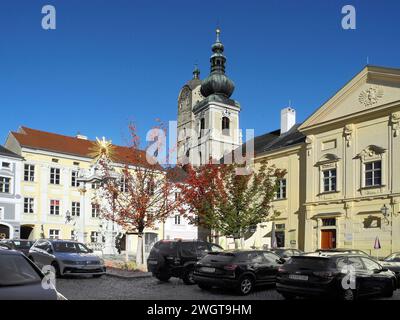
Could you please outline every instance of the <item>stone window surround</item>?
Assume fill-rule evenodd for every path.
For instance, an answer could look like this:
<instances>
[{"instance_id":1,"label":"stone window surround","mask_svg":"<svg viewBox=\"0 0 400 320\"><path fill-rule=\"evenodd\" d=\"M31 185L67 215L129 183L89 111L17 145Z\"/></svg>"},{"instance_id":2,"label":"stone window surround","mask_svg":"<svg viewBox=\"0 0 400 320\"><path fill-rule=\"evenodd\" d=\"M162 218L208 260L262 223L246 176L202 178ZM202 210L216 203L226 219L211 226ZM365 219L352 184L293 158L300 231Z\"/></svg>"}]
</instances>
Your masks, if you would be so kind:
<instances>
[{"instance_id":1,"label":"stone window surround","mask_svg":"<svg viewBox=\"0 0 400 320\"><path fill-rule=\"evenodd\" d=\"M315 166L319 169L319 195L334 193L339 193L340 191L341 181L340 168L341 170L340 162L340 158L333 154L325 154L321 159L319 162L317 162ZM330 191L324 191L324 171L330 170L334 169L337 170L336 171L336 190Z\"/></svg>"},{"instance_id":2,"label":"stone window surround","mask_svg":"<svg viewBox=\"0 0 400 320\"><path fill-rule=\"evenodd\" d=\"M371 145L360 152L361 153L357 156L360 160L360 189L368 189L381 188L386 186L386 170L387 160L386 149L377 146ZM376 161L381 161L381 185L371 186L366 186L365 178L365 164Z\"/></svg>"}]
</instances>

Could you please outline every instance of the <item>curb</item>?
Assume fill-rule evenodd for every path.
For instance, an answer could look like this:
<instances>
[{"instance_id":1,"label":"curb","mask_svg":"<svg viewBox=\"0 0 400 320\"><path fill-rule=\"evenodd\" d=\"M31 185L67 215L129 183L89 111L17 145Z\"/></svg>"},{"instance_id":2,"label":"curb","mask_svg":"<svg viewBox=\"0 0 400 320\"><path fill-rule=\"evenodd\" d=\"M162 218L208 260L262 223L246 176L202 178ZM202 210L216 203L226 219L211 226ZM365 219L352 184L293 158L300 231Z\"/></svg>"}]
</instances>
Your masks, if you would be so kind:
<instances>
[{"instance_id":1,"label":"curb","mask_svg":"<svg viewBox=\"0 0 400 320\"><path fill-rule=\"evenodd\" d=\"M135 279L148 278L152 276L152 274L147 272L145 273L134 275L127 276L121 275L114 273L108 273L107 271L106 276L117 278L120 279L128 280Z\"/></svg>"}]
</instances>

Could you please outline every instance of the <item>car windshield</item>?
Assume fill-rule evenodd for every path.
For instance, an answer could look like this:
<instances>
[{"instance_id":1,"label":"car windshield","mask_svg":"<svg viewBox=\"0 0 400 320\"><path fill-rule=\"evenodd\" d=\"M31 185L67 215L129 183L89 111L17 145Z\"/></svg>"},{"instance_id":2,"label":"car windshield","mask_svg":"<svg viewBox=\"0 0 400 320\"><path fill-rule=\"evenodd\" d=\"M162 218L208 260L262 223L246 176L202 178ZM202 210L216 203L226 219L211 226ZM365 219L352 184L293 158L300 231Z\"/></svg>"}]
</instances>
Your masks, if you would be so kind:
<instances>
[{"instance_id":1,"label":"car windshield","mask_svg":"<svg viewBox=\"0 0 400 320\"><path fill-rule=\"evenodd\" d=\"M25 258L19 255L10 255L6 254L4 255L0 255L0 287L5 286L13 286L37 283L41 283L41 277Z\"/></svg>"},{"instance_id":2,"label":"car windshield","mask_svg":"<svg viewBox=\"0 0 400 320\"><path fill-rule=\"evenodd\" d=\"M204 263L210 263L214 262L221 263L228 263L232 262L235 258L236 257L234 254L226 252L214 252L208 254L201 260L203 264Z\"/></svg>"},{"instance_id":3,"label":"car windshield","mask_svg":"<svg viewBox=\"0 0 400 320\"><path fill-rule=\"evenodd\" d=\"M13 242L16 248L19 249L30 249L32 246L34 242L32 241L26 241L14 240Z\"/></svg>"},{"instance_id":4,"label":"car windshield","mask_svg":"<svg viewBox=\"0 0 400 320\"><path fill-rule=\"evenodd\" d=\"M397 261L395 262L400 261L400 254L392 254L390 255L384 259L384 261L389 262L395 261Z\"/></svg>"},{"instance_id":5,"label":"car windshield","mask_svg":"<svg viewBox=\"0 0 400 320\"><path fill-rule=\"evenodd\" d=\"M55 252L68 253L89 253L90 251L86 246L81 243L67 242L54 242L53 245Z\"/></svg>"},{"instance_id":6,"label":"car windshield","mask_svg":"<svg viewBox=\"0 0 400 320\"><path fill-rule=\"evenodd\" d=\"M330 260L326 258L313 257L299 256L294 256L285 264L299 268L311 270L322 270L327 269L330 263Z\"/></svg>"}]
</instances>

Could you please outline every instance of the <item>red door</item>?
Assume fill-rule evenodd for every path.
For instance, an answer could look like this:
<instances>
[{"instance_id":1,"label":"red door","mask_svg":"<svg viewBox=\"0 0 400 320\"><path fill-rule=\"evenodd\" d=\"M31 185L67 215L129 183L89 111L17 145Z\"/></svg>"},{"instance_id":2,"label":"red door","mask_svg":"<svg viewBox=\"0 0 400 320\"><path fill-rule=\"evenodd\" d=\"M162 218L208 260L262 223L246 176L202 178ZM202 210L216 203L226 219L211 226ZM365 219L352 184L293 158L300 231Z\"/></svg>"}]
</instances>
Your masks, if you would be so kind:
<instances>
[{"instance_id":1,"label":"red door","mask_svg":"<svg viewBox=\"0 0 400 320\"><path fill-rule=\"evenodd\" d=\"M321 230L321 249L332 249L336 248L336 230L332 229L334 230Z\"/></svg>"}]
</instances>

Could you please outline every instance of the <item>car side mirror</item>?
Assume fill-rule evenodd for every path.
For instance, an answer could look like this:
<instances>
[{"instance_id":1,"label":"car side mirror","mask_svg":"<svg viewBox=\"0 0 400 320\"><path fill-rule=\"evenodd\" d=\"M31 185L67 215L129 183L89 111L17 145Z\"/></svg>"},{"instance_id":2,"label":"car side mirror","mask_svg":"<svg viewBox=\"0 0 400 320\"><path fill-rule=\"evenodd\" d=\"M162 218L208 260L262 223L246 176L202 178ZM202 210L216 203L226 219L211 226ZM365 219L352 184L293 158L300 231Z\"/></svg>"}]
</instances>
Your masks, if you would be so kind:
<instances>
[{"instance_id":1,"label":"car side mirror","mask_svg":"<svg viewBox=\"0 0 400 320\"><path fill-rule=\"evenodd\" d=\"M89 249L89 253L93 253L93 249Z\"/></svg>"},{"instance_id":2,"label":"car side mirror","mask_svg":"<svg viewBox=\"0 0 400 320\"><path fill-rule=\"evenodd\" d=\"M279 258L281 259L277 259L277 261L279 264L283 264L287 261L283 258Z\"/></svg>"},{"instance_id":3,"label":"car side mirror","mask_svg":"<svg viewBox=\"0 0 400 320\"><path fill-rule=\"evenodd\" d=\"M384 271L387 271L387 269L382 268L380 269L375 269L372 271L376 274L380 273Z\"/></svg>"},{"instance_id":4,"label":"car side mirror","mask_svg":"<svg viewBox=\"0 0 400 320\"><path fill-rule=\"evenodd\" d=\"M53 252L54 251L50 248L49 247L46 251L47 253L52 254Z\"/></svg>"},{"instance_id":5,"label":"car side mirror","mask_svg":"<svg viewBox=\"0 0 400 320\"><path fill-rule=\"evenodd\" d=\"M383 268L379 270L382 272L390 271L389 270L389 269L384 267Z\"/></svg>"}]
</instances>

